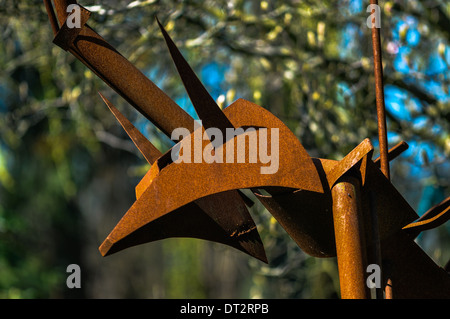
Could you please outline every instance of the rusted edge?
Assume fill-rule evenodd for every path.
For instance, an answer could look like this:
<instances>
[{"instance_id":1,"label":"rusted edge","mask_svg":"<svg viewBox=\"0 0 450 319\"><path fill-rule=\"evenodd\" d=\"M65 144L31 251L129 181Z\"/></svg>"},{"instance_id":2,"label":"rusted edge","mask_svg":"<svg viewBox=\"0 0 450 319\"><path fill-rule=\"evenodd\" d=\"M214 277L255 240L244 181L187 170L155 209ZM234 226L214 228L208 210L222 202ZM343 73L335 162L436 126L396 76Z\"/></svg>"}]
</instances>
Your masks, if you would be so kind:
<instances>
[{"instance_id":1,"label":"rusted edge","mask_svg":"<svg viewBox=\"0 0 450 319\"><path fill-rule=\"evenodd\" d=\"M100 96L121 125L130 138L141 153L151 166L162 154L133 124L105 97L99 92Z\"/></svg>"},{"instance_id":2,"label":"rusted edge","mask_svg":"<svg viewBox=\"0 0 450 319\"><path fill-rule=\"evenodd\" d=\"M330 187L330 190L338 180L342 176L359 162L363 160L367 156L371 158L374 149L372 144L368 138L367 138L362 142L342 159L336 165L327 175L327 179ZM363 165L362 180L365 181L365 171L366 165Z\"/></svg>"}]
</instances>

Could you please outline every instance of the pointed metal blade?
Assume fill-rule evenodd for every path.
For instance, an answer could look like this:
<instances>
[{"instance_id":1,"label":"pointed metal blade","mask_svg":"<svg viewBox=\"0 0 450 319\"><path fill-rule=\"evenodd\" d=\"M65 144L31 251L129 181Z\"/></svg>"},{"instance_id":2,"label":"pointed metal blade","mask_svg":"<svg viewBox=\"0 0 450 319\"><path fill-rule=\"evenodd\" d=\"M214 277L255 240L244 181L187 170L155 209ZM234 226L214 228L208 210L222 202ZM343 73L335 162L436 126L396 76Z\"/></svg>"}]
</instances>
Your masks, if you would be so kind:
<instances>
[{"instance_id":1,"label":"pointed metal blade","mask_svg":"<svg viewBox=\"0 0 450 319\"><path fill-rule=\"evenodd\" d=\"M129 136L133 142L150 165L152 165L162 154L133 124L107 99L106 99L99 91L99 94L105 103Z\"/></svg>"},{"instance_id":2,"label":"pointed metal blade","mask_svg":"<svg viewBox=\"0 0 450 319\"><path fill-rule=\"evenodd\" d=\"M106 256L130 247L167 238L185 237L202 239L228 245L266 263L268 262L263 245L255 224L241 201L235 197L239 197L236 192L227 192L213 195L214 199L208 197L197 200L172 211L166 211L160 206L155 205L156 198L151 195L151 191L142 194L107 237L99 248L102 255ZM237 205L232 206L223 205L224 201L230 200L230 196L234 196Z\"/></svg>"},{"instance_id":3,"label":"pointed metal blade","mask_svg":"<svg viewBox=\"0 0 450 319\"><path fill-rule=\"evenodd\" d=\"M156 18L176 67L195 109L205 128L217 128L221 130L225 137L225 129L234 127L207 91L192 69L182 55L158 19Z\"/></svg>"}]
</instances>

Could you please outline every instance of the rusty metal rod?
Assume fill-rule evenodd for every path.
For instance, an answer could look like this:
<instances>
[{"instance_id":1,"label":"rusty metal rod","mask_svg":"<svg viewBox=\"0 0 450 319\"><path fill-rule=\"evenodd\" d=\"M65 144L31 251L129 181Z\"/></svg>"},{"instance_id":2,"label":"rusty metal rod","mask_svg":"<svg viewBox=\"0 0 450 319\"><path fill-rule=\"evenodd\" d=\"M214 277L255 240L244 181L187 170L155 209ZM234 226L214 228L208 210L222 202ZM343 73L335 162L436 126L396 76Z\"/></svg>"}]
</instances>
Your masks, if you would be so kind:
<instances>
[{"instance_id":1,"label":"rusty metal rod","mask_svg":"<svg viewBox=\"0 0 450 319\"><path fill-rule=\"evenodd\" d=\"M340 181L333 186L332 191L333 207L332 205L334 227L335 231L336 247L341 293L341 299L370 299L370 293L366 283L367 255L365 243L360 201L360 183L358 179L350 176L344 176Z\"/></svg>"},{"instance_id":2,"label":"rusty metal rod","mask_svg":"<svg viewBox=\"0 0 450 319\"><path fill-rule=\"evenodd\" d=\"M372 41L374 65L375 88L376 92L377 122L378 120L378 134L380 154L380 166L381 170L387 179L390 180L390 173L388 153L388 145L385 106L383 76L382 55L380 33L380 29L373 25L372 26ZM392 299L393 294L392 291L392 282L390 278L388 278L388 283L385 288L385 299ZM378 5L378 0L370 0L370 4Z\"/></svg>"},{"instance_id":3,"label":"rusty metal rod","mask_svg":"<svg viewBox=\"0 0 450 319\"><path fill-rule=\"evenodd\" d=\"M406 142L402 141L401 141L393 147L389 149L388 154L388 160L391 161L396 158L409 148L408 144ZM374 162L379 168L380 164L380 157L379 157L375 159Z\"/></svg>"},{"instance_id":4,"label":"rusty metal rod","mask_svg":"<svg viewBox=\"0 0 450 319\"><path fill-rule=\"evenodd\" d=\"M382 55L380 35L380 29L372 25L372 43L373 49L374 69L377 113L378 125L378 132L381 166L381 170L386 177L386 178L390 179L390 175L388 155L388 146L386 122L385 107L383 78ZM370 4L378 5L378 0L370 0Z\"/></svg>"}]
</instances>

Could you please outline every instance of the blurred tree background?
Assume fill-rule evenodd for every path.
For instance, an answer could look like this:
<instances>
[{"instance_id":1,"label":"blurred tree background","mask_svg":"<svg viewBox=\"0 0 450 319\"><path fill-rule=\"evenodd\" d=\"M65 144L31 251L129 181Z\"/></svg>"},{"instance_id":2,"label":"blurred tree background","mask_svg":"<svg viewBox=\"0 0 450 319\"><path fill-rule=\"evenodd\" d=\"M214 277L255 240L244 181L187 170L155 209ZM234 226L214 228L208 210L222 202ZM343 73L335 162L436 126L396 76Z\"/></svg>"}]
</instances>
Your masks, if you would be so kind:
<instances>
[{"instance_id":1,"label":"blurred tree background","mask_svg":"<svg viewBox=\"0 0 450 319\"><path fill-rule=\"evenodd\" d=\"M0 1L0 298L15 298L335 298L339 296L336 259L315 259L303 253L259 203L251 211L263 239L270 263L266 265L228 247L195 239L171 239L135 247L105 258L98 253L98 246L134 201L134 188L148 167L99 97L97 91L105 93L161 151L167 150L172 143L75 58L52 43L53 35L42 0ZM268 109L287 124L312 156L338 160L368 136L377 146L377 133L370 29L366 27L368 1L355 0L321 1L297 0L276 1L210 0L171 1L167 0L126 1L122 0L86 0L79 3L93 12L89 24L194 117L194 113L153 17L158 16L219 104L225 106L241 96ZM391 146L403 139L410 145L409 150L391 164L392 181L419 215L449 195L450 173L450 73L450 2L443 0L380 1L382 17L381 27L389 140ZM450 228L447 224L419 236L418 242L441 267L450 259ZM82 272L82 288L71 290L66 287L66 266L73 263L80 264Z\"/></svg>"}]
</instances>

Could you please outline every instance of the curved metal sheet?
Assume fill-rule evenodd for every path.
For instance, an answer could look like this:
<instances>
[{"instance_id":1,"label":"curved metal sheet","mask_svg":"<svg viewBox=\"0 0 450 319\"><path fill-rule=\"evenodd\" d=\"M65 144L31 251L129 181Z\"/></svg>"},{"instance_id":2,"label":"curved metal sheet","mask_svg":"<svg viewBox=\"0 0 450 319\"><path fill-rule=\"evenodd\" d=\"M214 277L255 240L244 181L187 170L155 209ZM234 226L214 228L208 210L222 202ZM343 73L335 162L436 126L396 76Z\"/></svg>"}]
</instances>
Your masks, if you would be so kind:
<instances>
[{"instance_id":1,"label":"curved metal sheet","mask_svg":"<svg viewBox=\"0 0 450 319\"><path fill-rule=\"evenodd\" d=\"M229 191L218 194L214 194L208 197L199 199L179 209L169 217L163 218L134 232L115 246L108 240L99 248L102 254L107 255L125 248L147 242L169 237L191 237L214 241L234 247L262 261L267 262L265 251L255 224L246 207L245 202L238 191ZM163 156L159 150L139 132L127 118L123 116L117 108L101 94L103 100L148 162L152 164ZM154 164L143 179L144 183L150 183L159 173L159 166ZM139 186L144 184L141 182L137 188L136 194L138 201L143 192ZM229 205L222 205L225 201Z\"/></svg>"},{"instance_id":2,"label":"curved metal sheet","mask_svg":"<svg viewBox=\"0 0 450 319\"><path fill-rule=\"evenodd\" d=\"M284 124L269 112L257 105L243 100L239 100L225 109L225 114L236 127L245 127L252 126L261 127L278 128L280 137L279 144L279 164L278 171L273 174L261 174L260 170L264 163L214 163L161 163L164 156L154 163L146 181L143 192L138 194L138 199L120 221L107 238L101 248L102 254L122 249L122 242L127 241L134 232L141 233L152 223L162 218L171 219L165 215L170 215L194 202L212 195L242 188L256 188L268 186L278 186L296 189L303 189L313 192L323 192L322 185L315 167L311 159L300 143ZM203 126L190 135L189 139L185 137L180 143L182 149L194 148L195 135L204 132ZM226 225L229 221L228 216L221 216L217 215L213 218L216 223L222 223L224 229L230 229L233 225ZM238 142L234 143L238 137L234 137L221 146L226 154L226 148L236 147ZM170 231L170 227L154 228L155 232L161 234L147 239L160 238L165 232ZM259 130L252 130L249 135L259 136ZM210 143L207 139L202 141L203 149ZM218 201L218 205L227 206L228 202ZM271 136L267 134L267 143L271 145ZM191 215L187 214L182 220L190 219ZM216 148L215 152L220 152L220 148Z\"/></svg>"}]
</instances>

